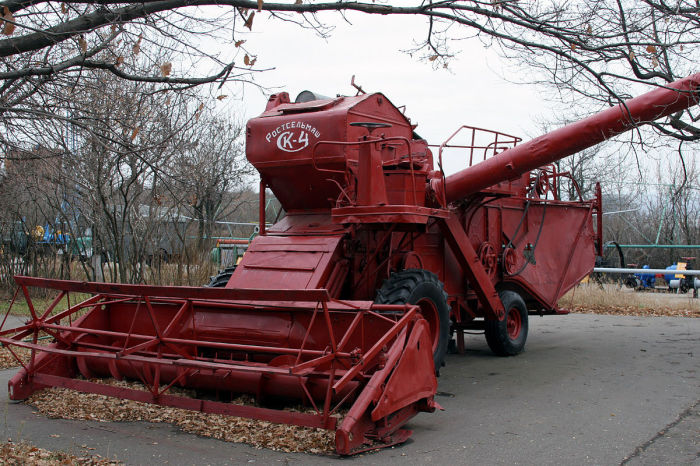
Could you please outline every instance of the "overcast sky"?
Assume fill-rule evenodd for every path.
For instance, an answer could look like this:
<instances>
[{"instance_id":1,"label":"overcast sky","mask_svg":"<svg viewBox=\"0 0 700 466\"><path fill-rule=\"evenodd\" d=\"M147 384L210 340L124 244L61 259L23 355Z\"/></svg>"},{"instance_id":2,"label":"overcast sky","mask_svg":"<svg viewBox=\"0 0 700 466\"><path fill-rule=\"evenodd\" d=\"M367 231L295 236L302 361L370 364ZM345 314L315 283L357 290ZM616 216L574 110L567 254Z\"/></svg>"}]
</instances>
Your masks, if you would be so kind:
<instances>
[{"instance_id":1,"label":"overcast sky","mask_svg":"<svg viewBox=\"0 0 700 466\"><path fill-rule=\"evenodd\" d=\"M301 90L311 90L324 95L354 95L355 91L350 85L352 74L367 92L381 91L397 106L406 105L406 115L418 125L417 132L432 144L439 144L462 124L495 129L528 139L540 133L534 118L546 116L555 104L541 99L535 86L513 84L503 79L513 72L512 66L502 61L494 50L486 50L478 39L464 40L458 56L450 63L449 70L437 69L400 51L411 48L413 41L425 35L424 20L414 17L390 17L350 14L351 24L337 20L339 16L325 15L337 25L330 38L326 40L295 25L271 19L264 13L256 16L252 32L245 37L247 47L258 56L256 67L276 69L257 75L257 82L267 87L289 92L292 101ZM264 111L266 97L251 85L237 98L221 103L248 119ZM449 172L459 168L463 164L455 160L446 164Z\"/></svg>"}]
</instances>

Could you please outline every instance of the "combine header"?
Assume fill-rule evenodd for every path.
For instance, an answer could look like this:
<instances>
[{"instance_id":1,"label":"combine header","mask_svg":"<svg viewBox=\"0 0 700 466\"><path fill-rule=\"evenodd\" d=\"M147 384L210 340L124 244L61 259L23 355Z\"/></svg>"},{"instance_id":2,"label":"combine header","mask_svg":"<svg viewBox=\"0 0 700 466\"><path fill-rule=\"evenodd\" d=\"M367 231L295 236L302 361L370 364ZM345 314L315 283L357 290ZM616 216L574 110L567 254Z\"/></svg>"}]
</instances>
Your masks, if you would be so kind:
<instances>
[{"instance_id":1,"label":"combine header","mask_svg":"<svg viewBox=\"0 0 700 466\"><path fill-rule=\"evenodd\" d=\"M556 306L559 298L591 271L603 245L600 188L593 199L560 200L557 185L570 174L558 172L552 163L641 124L681 111L697 103L700 75L693 75L523 144L516 137L466 126L458 129L474 142L489 136L491 142L457 146L449 140L434 151L414 131L415 127L382 93L326 98L304 91L293 104L286 92L271 96L264 113L247 124L247 157L261 175L261 207L266 187L273 191L288 215L266 231L263 211L260 220L260 233L229 278L211 281L224 287L166 287L77 282L15 277L29 305L31 317L21 328L0 331L1 344L32 349L32 358L9 383L10 399L23 399L42 387L57 386L171 406L334 430L338 454L349 454L402 442L411 434L402 427L415 413L435 410L436 378L451 339L463 351L465 330L482 329L490 347L497 355L514 355L524 350L530 314L565 314ZM440 167L446 148L462 148L468 168L446 178ZM31 306L30 287L55 288L60 294L45 311ZM147 392L97 382L101 378L141 380ZM174 386L197 390L198 398L176 396L167 391ZM256 405L235 404L240 393L254 396ZM81 303L70 302L71 292L93 295ZM40 334L52 337L50 345L40 345ZM282 409L291 405L306 409Z\"/></svg>"}]
</instances>

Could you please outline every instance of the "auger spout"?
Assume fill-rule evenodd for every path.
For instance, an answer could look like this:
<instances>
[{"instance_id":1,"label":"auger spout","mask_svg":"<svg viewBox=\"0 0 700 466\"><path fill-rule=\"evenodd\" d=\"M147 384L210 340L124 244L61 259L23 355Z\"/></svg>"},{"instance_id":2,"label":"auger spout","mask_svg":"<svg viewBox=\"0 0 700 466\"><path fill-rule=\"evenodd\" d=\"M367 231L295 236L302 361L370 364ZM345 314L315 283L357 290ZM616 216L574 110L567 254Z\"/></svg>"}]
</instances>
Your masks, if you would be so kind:
<instances>
[{"instance_id":1,"label":"auger spout","mask_svg":"<svg viewBox=\"0 0 700 466\"><path fill-rule=\"evenodd\" d=\"M699 103L700 72L647 93L531 140L445 178L432 180L431 185L434 191L439 193L444 189L447 202L454 202L503 181L517 177L529 171L567 157L641 125L692 107Z\"/></svg>"}]
</instances>

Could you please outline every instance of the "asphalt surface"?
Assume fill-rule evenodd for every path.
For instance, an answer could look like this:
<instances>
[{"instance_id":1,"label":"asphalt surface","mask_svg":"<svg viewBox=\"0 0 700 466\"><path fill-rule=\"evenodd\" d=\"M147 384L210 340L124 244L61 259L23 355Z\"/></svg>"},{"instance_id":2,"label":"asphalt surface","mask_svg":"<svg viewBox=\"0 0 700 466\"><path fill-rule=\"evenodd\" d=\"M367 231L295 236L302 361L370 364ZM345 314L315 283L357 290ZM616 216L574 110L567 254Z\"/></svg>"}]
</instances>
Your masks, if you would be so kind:
<instances>
[{"instance_id":1,"label":"asphalt surface","mask_svg":"<svg viewBox=\"0 0 700 466\"><path fill-rule=\"evenodd\" d=\"M329 464L513 464L679 464L700 465L700 319L590 315L573 315L558 317L531 317L530 334L525 352L515 358L492 357L481 335L467 338L467 355L449 355L440 380L438 401L446 411L416 416L408 426L414 430L412 438L402 446L349 458L282 453L185 434L171 425L143 423L107 423L45 419L29 406L4 400L3 435L14 440L25 439L42 448L114 457L128 464ZM3 386L15 371L1 371Z\"/></svg>"}]
</instances>

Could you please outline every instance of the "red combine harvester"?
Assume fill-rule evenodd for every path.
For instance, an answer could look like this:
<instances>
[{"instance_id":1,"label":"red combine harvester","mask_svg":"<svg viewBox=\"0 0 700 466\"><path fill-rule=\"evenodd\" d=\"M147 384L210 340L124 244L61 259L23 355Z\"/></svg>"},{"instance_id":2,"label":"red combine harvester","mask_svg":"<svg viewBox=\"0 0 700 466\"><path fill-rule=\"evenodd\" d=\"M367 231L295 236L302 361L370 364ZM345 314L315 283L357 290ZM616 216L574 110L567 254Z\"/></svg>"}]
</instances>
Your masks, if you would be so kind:
<instances>
[{"instance_id":1,"label":"red combine harvester","mask_svg":"<svg viewBox=\"0 0 700 466\"><path fill-rule=\"evenodd\" d=\"M557 184L569 174L559 173L551 163L630 129L698 104L699 73L523 144L516 137L462 126L473 142L490 133L492 142L459 146L468 156L468 168L446 178L440 168L449 140L433 153L408 119L381 93L327 99L304 91L293 104L286 92L271 96L264 113L247 124L247 157L261 174L261 207L267 186L286 209L287 216L266 231L261 211L261 234L255 239L223 288L166 287L93 283L15 277L28 303L32 319L19 328L0 331L0 340L5 346L32 348L32 358L9 383L10 399L23 399L42 387L57 386L171 406L334 430L337 453L347 454L402 442L411 434L401 427L417 412L435 410L436 377L453 334L461 351L466 329L483 329L489 346L498 355L514 355L523 350L528 332L528 314L559 314L557 300L591 271L603 245L600 188L593 200L564 201L557 197ZM57 299L41 313L30 304L28 287L59 289ZM142 380L148 392L99 383L95 377ZM58 303L72 292L93 294L91 298L58 311ZM195 399L167 393L173 385L196 389L203 397ZM257 405L241 405L229 402L240 394L254 395ZM50 345L37 344L40 332L55 339ZM290 403L307 407L304 411L279 409Z\"/></svg>"}]
</instances>

